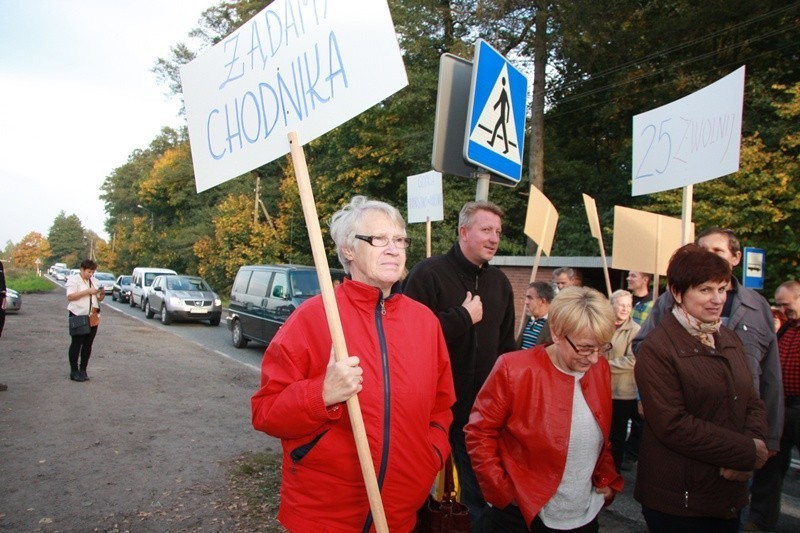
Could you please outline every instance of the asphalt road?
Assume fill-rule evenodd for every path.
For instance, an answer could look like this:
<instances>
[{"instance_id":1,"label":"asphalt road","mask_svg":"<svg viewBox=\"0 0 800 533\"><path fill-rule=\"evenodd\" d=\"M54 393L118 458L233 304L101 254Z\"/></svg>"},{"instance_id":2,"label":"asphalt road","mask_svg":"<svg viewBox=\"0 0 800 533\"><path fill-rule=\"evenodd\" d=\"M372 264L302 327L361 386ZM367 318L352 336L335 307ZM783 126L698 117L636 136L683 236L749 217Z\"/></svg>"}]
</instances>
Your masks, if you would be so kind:
<instances>
[{"instance_id":1,"label":"asphalt road","mask_svg":"<svg viewBox=\"0 0 800 533\"><path fill-rule=\"evenodd\" d=\"M250 368L255 372L259 372L261 360L266 346L251 341L246 348L239 349L232 345L230 333L225 322L225 312L219 326L210 326L207 322L197 323L176 323L166 326L160 323L158 314L152 319L147 319L143 311L138 307L132 308L127 303L113 302L109 293L103 303L106 309L110 308L130 316L151 327L161 329L212 351L220 356L234 360ZM608 532L646 532L647 528L641 514L640 505L633 498L633 489L635 485L635 470L622 472L626 482L625 489L617 497L612 505L601 513L601 530ZM795 456L793 467L786 476L782 498L782 515L777 528L777 532L800 532L800 460Z\"/></svg>"}]
</instances>

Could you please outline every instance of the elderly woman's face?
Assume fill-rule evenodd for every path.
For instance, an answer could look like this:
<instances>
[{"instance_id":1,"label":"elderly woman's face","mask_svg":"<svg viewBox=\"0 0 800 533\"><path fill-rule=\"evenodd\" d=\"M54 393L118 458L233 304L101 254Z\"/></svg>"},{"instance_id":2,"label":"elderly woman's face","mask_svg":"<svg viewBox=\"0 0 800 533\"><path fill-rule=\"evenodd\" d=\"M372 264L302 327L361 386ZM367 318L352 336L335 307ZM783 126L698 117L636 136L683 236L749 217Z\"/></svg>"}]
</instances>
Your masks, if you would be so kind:
<instances>
[{"instance_id":1,"label":"elderly woman's face","mask_svg":"<svg viewBox=\"0 0 800 533\"><path fill-rule=\"evenodd\" d=\"M632 309L632 297L628 296L619 296L614 299L612 305L615 315L615 320L618 325L626 321L630 316Z\"/></svg>"},{"instance_id":2,"label":"elderly woman's face","mask_svg":"<svg viewBox=\"0 0 800 533\"><path fill-rule=\"evenodd\" d=\"M394 238L406 236L406 232L395 224L387 215L379 211L370 210L365 213L362 221L356 233L360 235L371 236L386 236L390 238L388 245L382 247L374 246L362 240L357 240L354 248L346 251L350 260L349 270L353 280L380 288L387 295L393 284L400 279L405 267L406 257L406 250L398 247L393 241Z\"/></svg>"},{"instance_id":3,"label":"elderly woman's face","mask_svg":"<svg viewBox=\"0 0 800 533\"><path fill-rule=\"evenodd\" d=\"M691 287L683 295L677 295L673 294L677 303L690 315L704 323L713 323L720 319L727 296L726 291L728 283L725 281L710 281Z\"/></svg>"}]
</instances>

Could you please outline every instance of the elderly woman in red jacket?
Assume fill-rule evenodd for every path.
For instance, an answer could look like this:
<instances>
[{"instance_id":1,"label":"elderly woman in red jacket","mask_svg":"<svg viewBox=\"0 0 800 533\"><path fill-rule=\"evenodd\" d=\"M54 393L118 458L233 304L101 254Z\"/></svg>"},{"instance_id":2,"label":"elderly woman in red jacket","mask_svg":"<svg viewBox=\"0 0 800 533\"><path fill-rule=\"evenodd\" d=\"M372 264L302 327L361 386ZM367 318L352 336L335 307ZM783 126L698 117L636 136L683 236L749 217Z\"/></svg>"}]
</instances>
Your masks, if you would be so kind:
<instances>
[{"instance_id":1,"label":"elderly woman in red jacket","mask_svg":"<svg viewBox=\"0 0 800 533\"><path fill-rule=\"evenodd\" d=\"M428 308L398 292L397 283L404 271L409 240L401 213L388 204L358 196L331 218L330 231L348 278L334 291L350 358L334 362L331 355L332 343L320 295L298 306L268 346L262 361L261 389L252 396L252 426L282 440L283 452L281 499L278 519L290 532L338 532L368 531L374 527L349 416L344 402L357 393L389 530L401 533L413 530L417 510L422 506L439 470L450 453L448 434L455 396L447 348L438 319Z\"/></svg>"},{"instance_id":2,"label":"elderly woman in red jacket","mask_svg":"<svg viewBox=\"0 0 800 533\"><path fill-rule=\"evenodd\" d=\"M603 355L609 351L614 330L614 313L607 299L592 288L572 287L563 290L553 301L548 315L554 343L505 354L500 357L476 399L465 433L467 446L473 467L486 500L492 507L487 514L487 529L491 531L517 532L564 531L595 532L599 529L597 514L623 488L623 480L615 468L610 449L609 436L612 408L609 365Z\"/></svg>"}]
</instances>

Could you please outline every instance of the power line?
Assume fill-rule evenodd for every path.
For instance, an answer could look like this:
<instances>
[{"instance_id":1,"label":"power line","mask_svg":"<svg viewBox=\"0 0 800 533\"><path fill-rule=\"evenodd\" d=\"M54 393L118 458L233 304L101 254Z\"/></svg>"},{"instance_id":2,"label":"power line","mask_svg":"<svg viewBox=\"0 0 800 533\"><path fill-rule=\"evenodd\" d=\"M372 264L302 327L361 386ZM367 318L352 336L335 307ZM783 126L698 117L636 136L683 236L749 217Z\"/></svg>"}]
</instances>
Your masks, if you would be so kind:
<instances>
[{"instance_id":1,"label":"power line","mask_svg":"<svg viewBox=\"0 0 800 533\"><path fill-rule=\"evenodd\" d=\"M576 86L600 79L627 69L631 67L640 65L653 59L670 54L715 38L723 34L732 32L764 20L796 9L800 6L800 2L795 2L790 5L767 12L736 24L730 27L721 29L708 35L679 44L673 46L665 49L654 52L646 56L628 62L598 73L590 75L589 78L572 82L558 88L566 90ZM793 27L794 23L789 26Z\"/></svg>"}]
</instances>

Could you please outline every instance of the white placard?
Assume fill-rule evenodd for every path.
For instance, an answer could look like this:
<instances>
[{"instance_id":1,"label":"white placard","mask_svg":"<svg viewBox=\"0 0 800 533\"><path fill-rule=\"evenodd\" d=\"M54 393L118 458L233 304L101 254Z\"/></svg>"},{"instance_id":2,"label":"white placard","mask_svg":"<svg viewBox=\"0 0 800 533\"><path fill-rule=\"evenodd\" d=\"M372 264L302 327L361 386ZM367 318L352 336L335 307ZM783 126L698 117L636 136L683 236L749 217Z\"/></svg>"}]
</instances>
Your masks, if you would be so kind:
<instances>
[{"instance_id":1,"label":"white placard","mask_svg":"<svg viewBox=\"0 0 800 533\"><path fill-rule=\"evenodd\" d=\"M432 221L443 221L443 202L442 173L434 171L424 173L407 177L408 223L426 222L428 218Z\"/></svg>"},{"instance_id":2,"label":"white placard","mask_svg":"<svg viewBox=\"0 0 800 533\"><path fill-rule=\"evenodd\" d=\"M745 66L704 88L674 102L633 117L632 186L632 196L668 190L706 181L738 171L740 150L745 71Z\"/></svg>"},{"instance_id":3,"label":"white placard","mask_svg":"<svg viewBox=\"0 0 800 533\"><path fill-rule=\"evenodd\" d=\"M182 68L181 73L197 190L202 191L263 165L289 152L288 132L297 132L301 143L307 143L362 112L406 86L408 82L390 14L386 0L342 0L335 2L323 0L284 0L270 5L222 41Z\"/></svg>"}]
</instances>

